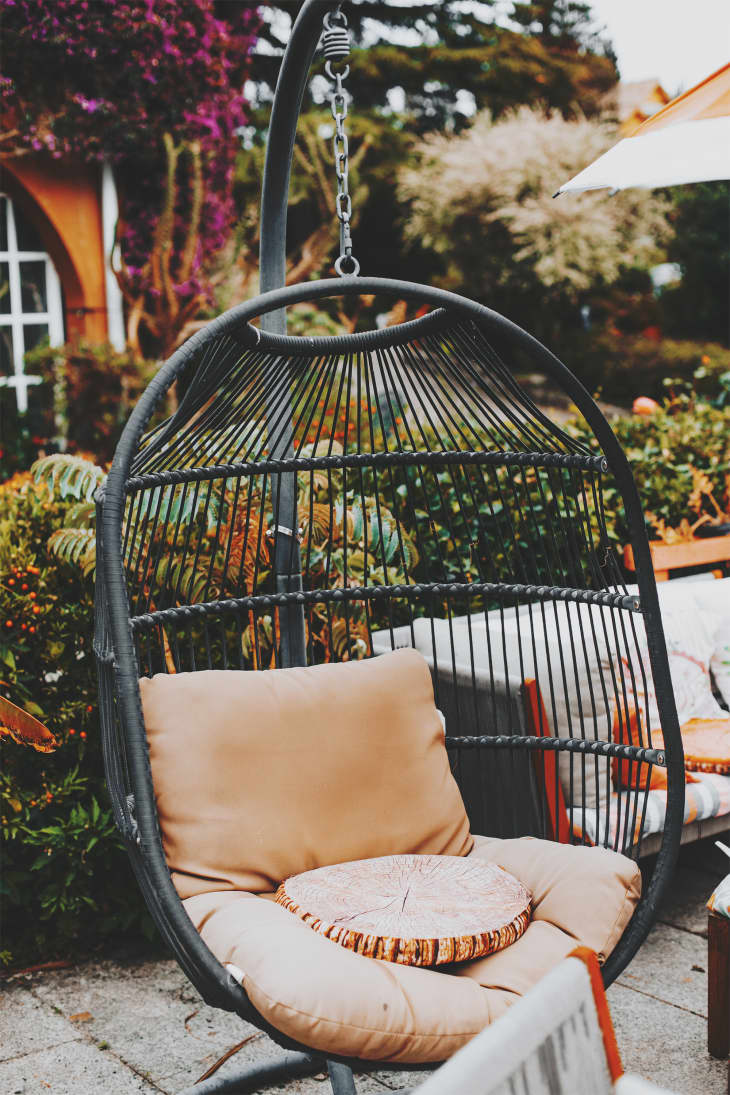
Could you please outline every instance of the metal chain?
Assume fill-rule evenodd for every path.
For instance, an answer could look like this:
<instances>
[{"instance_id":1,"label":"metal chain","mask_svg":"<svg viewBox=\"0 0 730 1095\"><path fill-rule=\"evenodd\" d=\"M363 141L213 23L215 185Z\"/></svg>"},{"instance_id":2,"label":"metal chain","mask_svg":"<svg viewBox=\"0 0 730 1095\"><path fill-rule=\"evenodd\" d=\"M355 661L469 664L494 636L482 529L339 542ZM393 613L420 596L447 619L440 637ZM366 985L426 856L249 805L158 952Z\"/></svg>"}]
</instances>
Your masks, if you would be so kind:
<instances>
[{"instance_id":1,"label":"metal chain","mask_svg":"<svg viewBox=\"0 0 730 1095\"><path fill-rule=\"evenodd\" d=\"M340 225L340 254L334 265L338 275L342 277L359 275L360 266L352 251L351 225L352 207L349 191L349 144L344 125L348 112L348 97L343 84L349 73L349 65L345 64L344 70L338 71L333 70L333 62L343 61L349 55L350 43L346 17L338 8L333 12L328 12L324 19L323 47L326 60L325 69L327 75L335 84L331 97L331 110L335 125L333 143L337 189L335 204L336 212ZM333 24L333 19L339 19L339 25Z\"/></svg>"}]
</instances>

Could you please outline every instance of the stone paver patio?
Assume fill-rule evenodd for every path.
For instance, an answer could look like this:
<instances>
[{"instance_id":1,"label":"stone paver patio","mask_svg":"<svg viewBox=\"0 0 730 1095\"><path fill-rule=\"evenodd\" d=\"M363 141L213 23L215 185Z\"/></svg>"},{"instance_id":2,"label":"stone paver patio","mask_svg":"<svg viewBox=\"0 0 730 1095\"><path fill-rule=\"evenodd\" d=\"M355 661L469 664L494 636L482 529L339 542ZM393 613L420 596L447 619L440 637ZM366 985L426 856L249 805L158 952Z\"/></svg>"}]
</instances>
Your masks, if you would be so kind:
<instances>
[{"instance_id":1,"label":"stone paver patio","mask_svg":"<svg viewBox=\"0 0 730 1095\"><path fill-rule=\"evenodd\" d=\"M5 984L0 997L0 1091L9 1095L88 1095L174 1094L192 1083L231 1047L247 1037L246 1045L220 1071L229 1075L244 1063L281 1053L266 1036L232 1016L205 1006L173 961L141 959L90 961L68 969L42 971L17 977ZM709 1057L706 1046L707 987L706 898L727 869L726 859L709 840L682 848L673 887L651 935L629 968L607 994L625 1068L683 1095L719 1095L727 1091L728 1064ZM418 1083L419 1073L376 1072L357 1078L358 1095L411 1089ZM295 1095L327 1095L330 1087L322 1075L271 1086L265 1090Z\"/></svg>"}]
</instances>

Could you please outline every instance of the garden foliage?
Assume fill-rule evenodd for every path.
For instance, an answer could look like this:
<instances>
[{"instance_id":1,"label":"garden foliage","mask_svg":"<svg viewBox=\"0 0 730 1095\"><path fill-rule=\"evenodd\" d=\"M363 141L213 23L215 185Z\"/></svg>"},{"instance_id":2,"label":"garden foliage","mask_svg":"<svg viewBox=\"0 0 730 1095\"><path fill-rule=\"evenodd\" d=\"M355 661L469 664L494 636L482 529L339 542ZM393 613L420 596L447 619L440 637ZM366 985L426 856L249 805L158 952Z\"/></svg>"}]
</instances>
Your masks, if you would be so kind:
<instances>
[{"instance_id":1,"label":"garden foliage","mask_svg":"<svg viewBox=\"0 0 730 1095\"><path fill-rule=\"evenodd\" d=\"M673 237L668 247L667 258L680 266L682 276L680 282L667 288L662 296L662 320L667 333L676 338L711 339L730 346L730 317L728 313L728 271L730 267L730 182L717 181L674 188Z\"/></svg>"},{"instance_id":2,"label":"garden foliage","mask_svg":"<svg viewBox=\"0 0 730 1095\"><path fill-rule=\"evenodd\" d=\"M589 331L577 330L561 333L555 351L588 389L608 402L620 405L630 405L637 396L648 396L659 400L688 392L697 392L721 404L730 397L730 351L720 344L650 337L646 334L624 334L616 329L603 328Z\"/></svg>"},{"instance_id":3,"label":"garden foliage","mask_svg":"<svg viewBox=\"0 0 730 1095\"><path fill-rule=\"evenodd\" d=\"M228 239L235 217L231 188L238 129L247 121L243 88L249 67L249 56L259 18L256 4L215 4L213 0L60 0L44 5L32 0L1 0L4 51L0 101L6 122L3 152L18 155L34 152L113 162L121 200L119 278L130 309L130 342L137 352L145 344L148 353L167 353L192 310L198 311L208 296L207 267ZM170 326L171 314L180 321Z\"/></svg>"},{"instance_id":4,"label":"garden foliage","mask_svg":"<svg viewBox=\"0 0 730 1095\"><path fill-rule=\"evenodd\" d=\"M6 478L14 471L28 468L38 454L58 449L71 452L90 452L103 462L110 461L122 429L134 405L152 377L156 367L153 362L141 360L130 351L117 352L108 344L91 345L82 342L56 347L42 346L26 354L26 373L42 377L42 383L34 388L28 415L16 416L8 404L14 398L11 392L0 412L2 423L2 443L0 447L0 478Z\"/></svg>"},{"instance_id":5,"label":"garden foliage","mask_svg":"<svg viewBox=\"0 0 730 1095\"><path fill-rule=\"evenodd\" d=\"M90 578L48 550L48 541L69 521L80 500L71 495L65 501L24 471L0 486L0 688L8 698L47 724L60 746L45 756L4 739L0 747L0 828L4 850L0 897L3 908L3 959L12 964L37 961L67 953L74 945L88 947L96 941L149 930L147 917L113 826L111 810L102 775L92 643L93 591Z\"/></svg>"},{"instance_id":6,"label":"garden foliage","mask_svg":"<svg viewBox=\"0 0 730 1095\"><path fill-rule=\"evenodd\" d=\"M629 459L649 525L650 534L655 535L657 520L674 529L684 520L694 522L702 512L714 516L709 499L700 500L699 508L694 508L695 468L706 474L716 499L730 507L730 406L716 407L709 403L684 398L671 403L652 416L632 416L615 420L613 428ZM608 532L617 547L626 541L627 529L614 515L615 489L609 482L606 494L606 507L609 515Z\"/></svg>"}]
</instances>

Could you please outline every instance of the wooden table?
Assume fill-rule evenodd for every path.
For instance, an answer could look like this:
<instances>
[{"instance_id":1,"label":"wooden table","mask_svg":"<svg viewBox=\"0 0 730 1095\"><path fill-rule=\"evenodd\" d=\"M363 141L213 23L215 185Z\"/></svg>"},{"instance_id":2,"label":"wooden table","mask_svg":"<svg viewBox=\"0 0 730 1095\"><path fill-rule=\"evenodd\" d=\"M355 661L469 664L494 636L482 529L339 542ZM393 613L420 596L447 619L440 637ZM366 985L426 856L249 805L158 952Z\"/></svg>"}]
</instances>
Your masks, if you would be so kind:
<instances>
[{"instance_id":1,"label":"wooden table","mask_svg":"<svg viewBox=\"0 0 730 1095\"><path fill-rule=\"evenodd\" d=\"M730 1053L730 918L709 909L708 914L708 1052L716 1058L727 1058Z\"/></svg>"},{"instance_id":2,"label":"wooden table","mask_svg":"<svg viewBox=\"0 0 730 1095\"><path fill-rule=\"evenodd\" d=\"M730 536L723 535L715 537L699 538L676 544L667 544L659 540L650 541L650 549L656 582L668 580L670 571L699 566L711 567L715 563L726 563L730 561ZM629 571L635 571L635 564L631 545L625 545L624 550L624 564ZM722 577L722 571L718 570L715 577Z\"/></svg>"}]
</instances>

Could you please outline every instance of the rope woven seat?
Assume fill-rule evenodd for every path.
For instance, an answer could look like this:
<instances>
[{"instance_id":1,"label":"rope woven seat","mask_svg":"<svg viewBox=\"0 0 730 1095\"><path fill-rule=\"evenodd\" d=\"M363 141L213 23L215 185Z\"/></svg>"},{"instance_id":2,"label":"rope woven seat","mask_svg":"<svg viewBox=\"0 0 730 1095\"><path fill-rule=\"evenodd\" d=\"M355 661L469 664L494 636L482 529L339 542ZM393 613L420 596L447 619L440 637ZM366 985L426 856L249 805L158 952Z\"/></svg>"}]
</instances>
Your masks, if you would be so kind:
<instances>
[{"instance_id":1,"label":"rope woven seat","mask_svg":"<svg viewBox=\"0 0 730 1095\"><path fill-rule=\"evenodd\" d=\"M96 653L105 768L115 818L147 904L164 940L204 999L256 1025L287 1049L286 1068L318 1071L326 1057L335 1095L351 1095L359 1056L322 1053L262 1016L239 980L201 939L174 886L163 847L139 679L232 669L245 675L376 658L405 644L421 651L446 723L445 747L473 834L509 842L526 836L564 844L587 844L586 810L596 817L599 849L565 848L581 862L639 857L649 785L631 776L639 766L667 771L667 806L663 841L633 916L601 967L606 984L620 974L645 939L676 859L685 805L683 753L643 512L626 457L594 400L564 365L529 334L482 303L427 285L360 275L351 237L344 124L343 13L331 0L304 0L283 58L268 137L261 212L261 295L232 308L192 336L158 371L127 423L97 505ZM311 62L326 14L325 43L333 83L341 247L334 278L285 287L286 217L292 149ZM409 319L393 326L330 336L286 334L287 310L300 305L347 310L363 303L362 317L404 301ZM587 426L579 438L538 408L519 377L540 370L575 406ZM629 591L608 531L608 504L629 530L638 594ZM657 700L658 726L645 717L630 744L612 733L614 711L624 727L651 679ZM348 732L353 716L345 707L327 729L337 741ZM484 963L506 960L529 940L534 921L516 943ZM428 979L436 973L395 964L387 972ZM618 757L627 774L622 786L612 788L612 766ZM175 409L165 417L166 395L175 390ZM508 919L518 933L524 906ZM212 1079L194 1089L201 1095L215 1090ZM274 904L246 894L255 909ZM623 824L609 826L609 803Z\"/></svg>"}]
</instances>

